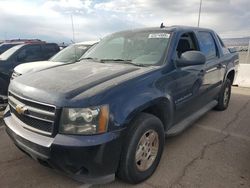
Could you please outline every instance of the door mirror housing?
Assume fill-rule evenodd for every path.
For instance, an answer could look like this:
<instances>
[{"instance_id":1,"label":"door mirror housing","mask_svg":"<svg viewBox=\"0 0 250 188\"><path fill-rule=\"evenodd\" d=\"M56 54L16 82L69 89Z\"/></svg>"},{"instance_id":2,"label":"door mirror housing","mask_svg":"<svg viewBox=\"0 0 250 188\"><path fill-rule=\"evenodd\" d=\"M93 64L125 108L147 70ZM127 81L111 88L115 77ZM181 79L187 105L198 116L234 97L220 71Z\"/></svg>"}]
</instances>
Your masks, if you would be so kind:
<instances>
[{"instance_id":1,"label":"door mirror housing","mask_svg":"<svg viewBox=\"0 0 250 188\"><path fill-rule=\"evenodd\" d=\"M180 58L176 61L177 66L179 67L192 66L197 65L201 65L205 64L206 60L206 58L204 54L202 52L198 51L188 51L183 53L182 53Z\"/></svg>"}]
</instances>

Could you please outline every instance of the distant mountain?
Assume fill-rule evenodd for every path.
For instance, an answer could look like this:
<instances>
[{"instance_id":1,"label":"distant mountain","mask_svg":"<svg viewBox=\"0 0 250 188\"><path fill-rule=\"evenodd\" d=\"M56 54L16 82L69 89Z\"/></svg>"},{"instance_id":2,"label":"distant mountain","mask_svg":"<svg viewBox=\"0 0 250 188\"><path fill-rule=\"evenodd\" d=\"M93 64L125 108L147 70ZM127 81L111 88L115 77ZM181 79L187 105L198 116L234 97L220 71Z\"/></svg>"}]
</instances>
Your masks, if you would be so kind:
<instances>
[{"instance_id":1,"label":"distant mountain","mask_svg":"<svg viewBox=\"0 0 250 188\"><path fill-rule=\"evenodd\" d=\"M250 37L244 37L242 38L227 38L221 39L224 41L225 45L230 46L247 46L249 45Z\"/></svg>"}]
</instances>

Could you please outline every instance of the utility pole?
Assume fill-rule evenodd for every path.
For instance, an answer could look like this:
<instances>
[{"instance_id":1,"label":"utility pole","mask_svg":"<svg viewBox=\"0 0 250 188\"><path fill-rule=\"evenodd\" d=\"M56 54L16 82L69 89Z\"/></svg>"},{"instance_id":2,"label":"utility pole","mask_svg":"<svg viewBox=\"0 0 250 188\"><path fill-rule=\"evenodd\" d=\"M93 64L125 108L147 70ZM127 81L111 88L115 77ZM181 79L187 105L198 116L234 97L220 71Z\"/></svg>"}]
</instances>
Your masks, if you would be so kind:
<instances>
[{"instance_id":1,"label":"utility pole","mask_svg":"<svg viewBox=\"0 0 250 188\"><path fill-rule=\"evenodd\" d=\"M73 19L73 15L71 13L71 19L72 29L73 43L75 43L75 33Z\"/></svg>"},{"instance_id":2,"label":"utility pole","mask_svg":"<svg viewBox=\"0 0 250 188\"><path fill-rule=\"evenodd\" d=\"M200 0L199 12L198 19L198 28L200 26L200 22L201 12L202 4L202 0Z\"/></svg>"}]
</instances>

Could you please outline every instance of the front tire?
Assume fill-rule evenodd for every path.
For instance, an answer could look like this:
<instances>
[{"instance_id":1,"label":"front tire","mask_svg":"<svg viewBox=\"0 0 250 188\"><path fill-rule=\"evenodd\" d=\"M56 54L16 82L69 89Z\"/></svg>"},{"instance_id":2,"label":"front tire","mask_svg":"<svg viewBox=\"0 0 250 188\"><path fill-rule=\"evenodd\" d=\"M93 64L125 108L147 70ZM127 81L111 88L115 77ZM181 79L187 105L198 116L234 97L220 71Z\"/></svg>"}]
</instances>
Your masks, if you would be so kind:
<instances>
[{"instance_id":1,"label":"front tire","mask_svg":"<svg viewBox=\"0 0 250 188\"><path fill-rule=\"evenodd\" d=\"M134 119L134 120L130 126L131 127L127 134L123 149L120 163L118 171L118 177L127 182L135 184L143 181L151 176L156 169L158 165L163 151L165 139L164 134L164 129L162 124L159 118L158 118L153 115L145 113L141 113L138 117Z\"/></svg>"},{"instance_id":2,"label":"front tire","mask_svg":"<svg viewBox=\"0 0 250 188\"><path fill-rule=\"evenodd\" d=\"M214 108L217 110L222 111L227 109L228 108L229 100L230 102L231 92L231 80L227 78L219 95L218 99L218 103L216 107Z\"/></svg>"}]
</instances>

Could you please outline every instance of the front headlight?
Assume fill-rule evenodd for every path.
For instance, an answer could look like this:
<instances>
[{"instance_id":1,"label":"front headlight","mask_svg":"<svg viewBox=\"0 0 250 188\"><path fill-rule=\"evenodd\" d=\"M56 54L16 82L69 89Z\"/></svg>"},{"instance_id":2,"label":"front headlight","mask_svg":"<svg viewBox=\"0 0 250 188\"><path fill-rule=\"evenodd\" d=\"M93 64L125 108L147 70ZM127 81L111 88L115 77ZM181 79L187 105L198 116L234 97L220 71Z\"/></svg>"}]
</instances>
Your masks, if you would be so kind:
<instances>
[{"instance_id":1,"label":"front headlight","mask_svg":"<svg viewBox=\"0 0 250 188\"><path fill-rule=\"evenodd\" d=\"M108 105L104 105L99 107L81 108L64 108L62 113L59 131L60 133L69 134L80 134L82 135L97 134L106 132L108 127L109 114L109 110Z\"/></svg>"}]
</instances>

